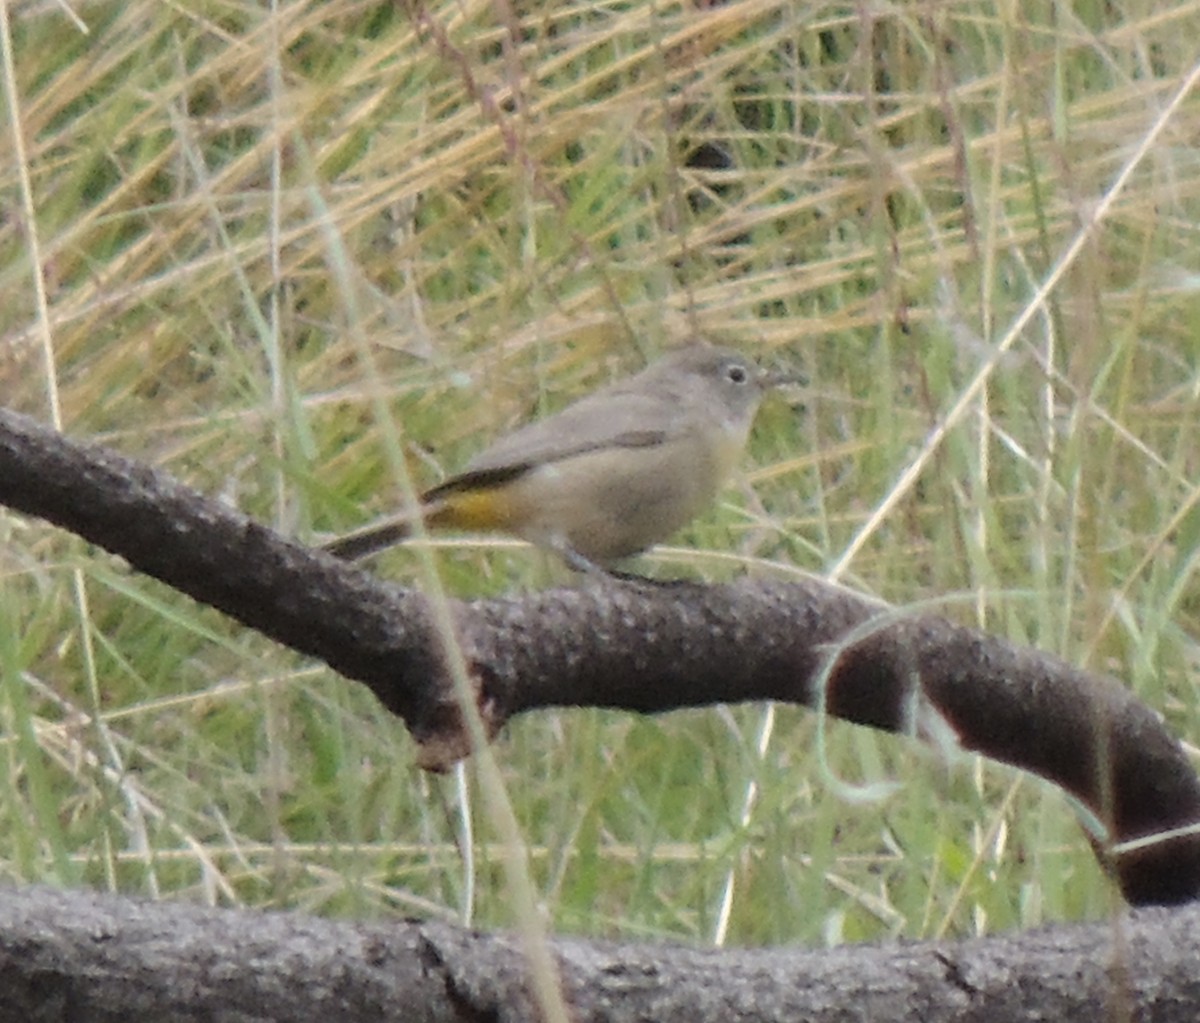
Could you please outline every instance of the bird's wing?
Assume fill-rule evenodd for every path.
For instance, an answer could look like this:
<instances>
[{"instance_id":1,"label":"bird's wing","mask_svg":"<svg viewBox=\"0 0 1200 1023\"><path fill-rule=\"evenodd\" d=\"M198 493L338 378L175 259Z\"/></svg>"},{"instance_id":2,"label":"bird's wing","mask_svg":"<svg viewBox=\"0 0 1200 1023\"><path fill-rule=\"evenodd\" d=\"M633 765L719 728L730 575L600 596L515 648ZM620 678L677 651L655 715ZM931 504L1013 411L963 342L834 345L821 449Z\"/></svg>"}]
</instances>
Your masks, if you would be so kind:
<instances>
[{"instance_id":1,"label":"bird's wing","mask_svg":"<svg viewBox=\"0 0 1200 1023\"><path fill-rule=\"evenodd\" d=\"M587 397L546 418L532 422L504 437L482 452L467 465L465 472L510 471L548 464L598 449L617 447L643 447L655 445L677 432L680 409L677 403L644 393L614 389Z\"/></svg>"}]
</instances>

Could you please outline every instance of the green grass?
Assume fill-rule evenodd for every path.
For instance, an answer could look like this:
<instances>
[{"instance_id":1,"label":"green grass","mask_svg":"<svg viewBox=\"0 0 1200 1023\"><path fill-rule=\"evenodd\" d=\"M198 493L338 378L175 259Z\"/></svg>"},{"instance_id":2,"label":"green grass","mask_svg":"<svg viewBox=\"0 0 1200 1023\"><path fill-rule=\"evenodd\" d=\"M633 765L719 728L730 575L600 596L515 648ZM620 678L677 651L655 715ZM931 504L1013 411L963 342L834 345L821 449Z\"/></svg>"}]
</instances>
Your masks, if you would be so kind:
<instances>
[{"instance_id":1,"label":"green grass","mask_svg":"<svg viewBox=\"0 0 1200 1023\"><path fill-rule=\"evenodd\" d=\"M671 4L545 5L437 4L420 33L397 6L339 2L269 11L257 6L149 4L86 4L87 37L50 6L12 13L12 66L37 228L24 222L11 119L0 147L0 390L5 404L49 420L56 393L66 429L143 458L301 538L357 526L397 505L403 466L419 486L457 468L487 439L621 374L697 327L810 379L803 397L774 397L762 411L742 476L714 510L649 559L654 571L711 577L844 567L843 581L899 604L918 603L1126 679L1185 738L1196 734L1200 319L1196 274L1200 171L1191 135L1200 97L1189 97L1120 193L1098 231L906 489L896 484L1054 266L1191 69L1200 5L918 3L866 9L750 0L703 10ZM421 776L407 735L362 689L276 648L43 524L3 515L0 529L0 875L357 917L438 913L492 928L515 920L496 826L467 770L472 857L465 857L456 779ZM729 942L816 944L900 935L971 934L1108 914L1116 904L1061 796L1037 782L971 759L948 764L910 742L828 722L823 766L812 713L780 707L763 756L756 747L766 708L734 706L645 719L595 711L538 713L513 722L494 750L530 853L535 891L556 931L712 942L730 877ZM543 585L559 576L527 548L463 542L438 552L447 591L482 596ZM730 166L704 172L685 162L702 145L722 147ZM901 782L887 798L854 800L846 783ZM415 581L416 556L398 550L379 569ZM43 310L32 287L35 240L47 295Z\"/></svg>"}]
</instances>

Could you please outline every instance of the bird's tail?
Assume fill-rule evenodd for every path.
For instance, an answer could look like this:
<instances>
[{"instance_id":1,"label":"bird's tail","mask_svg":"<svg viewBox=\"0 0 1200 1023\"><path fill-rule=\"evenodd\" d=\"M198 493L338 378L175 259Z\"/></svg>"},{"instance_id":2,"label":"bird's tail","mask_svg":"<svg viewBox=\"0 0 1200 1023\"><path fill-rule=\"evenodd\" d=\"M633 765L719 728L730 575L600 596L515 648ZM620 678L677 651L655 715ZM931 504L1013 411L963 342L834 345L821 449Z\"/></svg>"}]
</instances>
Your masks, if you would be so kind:
<instances>
[{"instance_id":1,"label":"bird's tail","mask_svg":"<svg viewBox=\"0 0 1200 1023\"><path fill-rule=\"evenodd\" d=\"M449 530L470 532L515 531L513 511L503 484L512 476L511 469L501 473L478 473L458 478L424 493L420 501L420 514L428 531ZM410 538L413 534L414 520L413 514L401 514L332 540L322 545L322 550L346 560L359 560Z\"/></svg>"},{"instance_id":2,"label":"bird's tail","mask_svg":"<svg viewBox=\"0 0 1200 1023\"><path fill-rule=\"evenodd\" d=\"M344 560L356 560L364 558L403 541L412 534L412 517L396 517L344 535L322 545L322 550Z\"/></svg>"}]
</instances>

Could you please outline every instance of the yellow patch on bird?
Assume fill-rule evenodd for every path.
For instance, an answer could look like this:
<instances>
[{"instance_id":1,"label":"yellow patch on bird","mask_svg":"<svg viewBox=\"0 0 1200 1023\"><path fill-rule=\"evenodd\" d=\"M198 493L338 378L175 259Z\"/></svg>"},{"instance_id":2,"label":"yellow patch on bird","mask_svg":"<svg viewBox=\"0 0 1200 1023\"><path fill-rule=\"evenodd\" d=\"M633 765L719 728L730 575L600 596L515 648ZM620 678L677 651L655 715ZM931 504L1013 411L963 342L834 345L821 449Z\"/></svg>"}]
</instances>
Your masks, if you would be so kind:
<instances>
[{"instance_id":1,"label":"yellow patch on bird","mask_svg":"<svg viewBox=\"0 0 1200 1023\"><path fill-rule=\"evenodd\" d=\"M510 495L506 494L503 487L491 487L446 495L426 517L426 524L431 528L471 531L509 530L512 526L512 503Z\"/></svg>"}]
</instances>

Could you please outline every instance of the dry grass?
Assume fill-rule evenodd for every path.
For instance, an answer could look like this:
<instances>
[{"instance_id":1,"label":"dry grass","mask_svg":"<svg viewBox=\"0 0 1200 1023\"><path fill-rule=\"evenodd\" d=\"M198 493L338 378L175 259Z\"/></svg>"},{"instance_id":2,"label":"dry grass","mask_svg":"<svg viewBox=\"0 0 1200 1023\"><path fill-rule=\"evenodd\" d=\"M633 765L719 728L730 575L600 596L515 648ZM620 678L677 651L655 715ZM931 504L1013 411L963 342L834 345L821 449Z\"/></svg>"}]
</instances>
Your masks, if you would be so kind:
<instances>
[{"instance_id":1,"label":"dry grass","mask_svg":"<svg viewBox=\"0 0 1200 1023\"><path fill-rule=\"evenodd\" d=\"M53 5L8 6L23 165L8 120L0 153L0 394L13 406L145 458L299 536L357 525L395 505L404 470L429 483L507 426L595 385L696 328L734 341L769 362L800 364L812 383L802 406L778 400L763 411L742 486L660 558L671 572L824 570L897 602L944 601L948 613L1126 677L1186 735L1195 733L1200 366L1198 96L1167 107L1193 70L1200 4L1014 4L802 5L752 0L700 9L673 4L329 3L303 6L169 5L135 1L81 6L85 36ZM478 814L474 861L458 855L460 789L414 774L405 737L361 691L283 654L44 526L0 518L1 863L4 874L359 915L395 909L511 921L487 815ZM833 725L829 764L839 776L907 782L886 801L850 803L815 762L812 715L782 709L760 756L761 707L641 719L585 711L519 721L497 750L549 915L561 930L712 939L732 871L731 939L748 943L970 932L1104 912L1112 900L1059 796L986 765L943 767L905 744ZM447 587L461 593L499 592L545 579L528 550L458 544L442 558ZM1083 243L1040 307L1032 300L1072 243ZM36 222L22 214L21 170L27 172ZM383 569L405 577L413 560L401 551ZM761 786L746 825L742 805L750 779Z\"/></svg>"}]
</instances>

